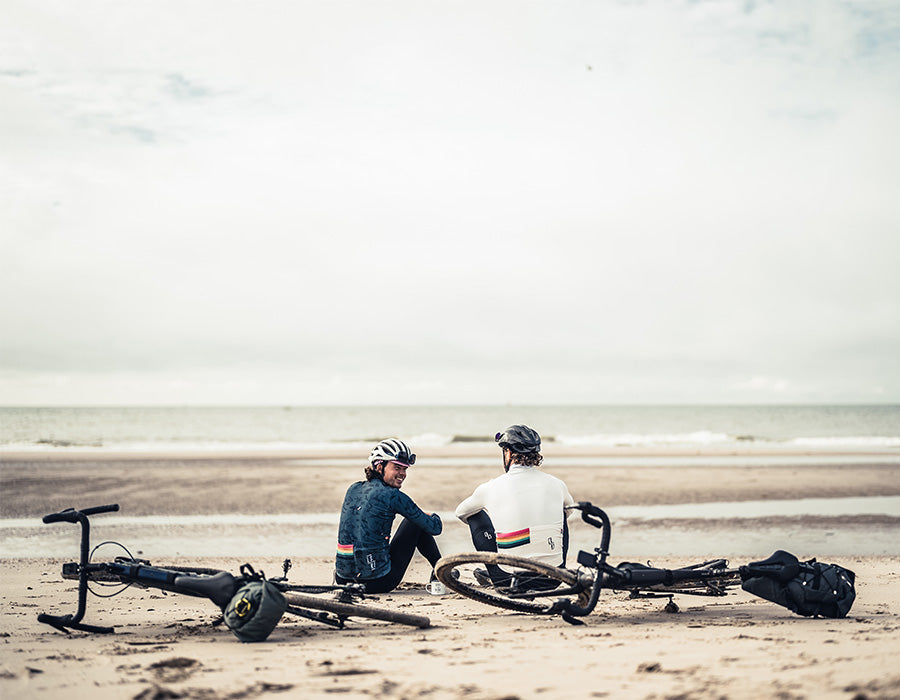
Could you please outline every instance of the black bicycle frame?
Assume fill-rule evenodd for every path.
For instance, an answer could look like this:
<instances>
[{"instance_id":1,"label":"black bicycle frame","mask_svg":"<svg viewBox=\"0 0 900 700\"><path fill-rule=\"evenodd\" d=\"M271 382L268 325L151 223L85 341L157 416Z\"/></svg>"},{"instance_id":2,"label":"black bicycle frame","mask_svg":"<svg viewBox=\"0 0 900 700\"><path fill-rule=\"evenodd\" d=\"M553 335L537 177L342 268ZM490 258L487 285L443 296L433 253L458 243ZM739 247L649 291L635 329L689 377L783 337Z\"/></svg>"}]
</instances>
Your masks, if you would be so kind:
<instances>
[{"instance_id":1,"label":"black bicycle frame","mask_svg":"<svg viewBox=\"0 0 900 700\"><path fill-rule=\"evenodd\" d=\"M702 582L706 578L698 573L696 566L682 569L636 568L619 568L607 564L611 534L611 525L607 514L601 509L588 502L579 502L575 507L581 510L583 521L602 530L600 546L592 553L580 551L576 560L582 566L596 570L591 586L591 593L587 604L581 606L568 599L559 599L548 609L552 613L560 613L567 621L575 623L573 616L582 617L590 614L595 608L602 590L606 588L635 591L640 588L663 584L668 585L683 581L693 581ZM721 563L723 569L726 564L725 560L714 560L705 564Z\"/></svg>"},{"instance_id":2,"label":"black bicycle frame","mask_svg":"<svg viewBox=\"0 0 900 700\"><path fill-rule=\"evenodd\" d=\"M85 614L89 580L91 575L97 572L113 575L127 585L134 584L190 596L206 598L222 609L242 584L260 577L249 564L242 565L239 577L222 570L214 574L197 576L188 571L181 571L152 566L148 561L120 558L112 562L90 563L90 524L87 516L118 511L120 506L115 504L76 510L72 508L43 517L43 523L68 522L81 524L80 562L63 564L63 577L78 579L78 606L75 614L63 615L40 614L37 620L66 633L73 630L105 634L115 633L114 627L96 626L81 622ZM296 615L339 628L344 626L344 618L338 615L332 617L324 611L310 610L289 604L288 611ZM363 584L348 584L341 586L311 586L307 593L337 591L339 602L350 603L353 596L365 593ZM284 579L267 579L284 591L290 590L285 582L291 560L284 560Z\"/></svg>"}]
</instances>

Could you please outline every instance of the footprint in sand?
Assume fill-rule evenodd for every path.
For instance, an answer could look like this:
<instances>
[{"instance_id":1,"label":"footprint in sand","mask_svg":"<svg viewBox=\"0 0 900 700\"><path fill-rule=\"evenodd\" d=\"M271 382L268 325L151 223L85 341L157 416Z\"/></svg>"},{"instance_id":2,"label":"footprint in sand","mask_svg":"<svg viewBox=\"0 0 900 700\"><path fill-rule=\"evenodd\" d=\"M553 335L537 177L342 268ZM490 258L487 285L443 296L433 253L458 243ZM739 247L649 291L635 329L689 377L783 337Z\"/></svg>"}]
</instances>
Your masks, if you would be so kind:
<instances>
[{"instance_id":1,"label":"footprint in sand","mask_svg":"<svg viewBox=\"0 0 900 700\"><path fill-rule=\"evenodd\" d=\"M173 683L182 681L186 679L199 669L200 664L197 660L184 657L177 657L160 661L152 664L148 667L158 681Z\"/></svg>"}]
</instances>

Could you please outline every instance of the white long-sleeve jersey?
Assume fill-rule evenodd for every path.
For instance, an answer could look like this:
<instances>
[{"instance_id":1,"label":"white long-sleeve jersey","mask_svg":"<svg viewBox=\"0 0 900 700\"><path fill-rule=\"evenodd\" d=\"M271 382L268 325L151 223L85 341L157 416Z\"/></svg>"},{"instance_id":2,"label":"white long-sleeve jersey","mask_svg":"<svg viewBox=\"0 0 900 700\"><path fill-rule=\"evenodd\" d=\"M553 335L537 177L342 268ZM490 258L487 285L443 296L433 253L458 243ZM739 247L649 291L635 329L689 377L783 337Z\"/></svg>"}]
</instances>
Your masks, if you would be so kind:
<instances>
[{"instance_id":1,"label":"white long-sleeve jersey","mask_svg":"<svg viewBox=\"0 0 900 700\"><path fill-rule=\"evenodd\" d=\"M513 464L508 472L478 486L470 497L464 500L456 509L456 516L464 522L472 515L483 510L489 515L496 531L496 541L499 552L529 557L553 565L562 565L564 507L575 503L564 482L533 467Z\"/></svg>"}]
</instances>

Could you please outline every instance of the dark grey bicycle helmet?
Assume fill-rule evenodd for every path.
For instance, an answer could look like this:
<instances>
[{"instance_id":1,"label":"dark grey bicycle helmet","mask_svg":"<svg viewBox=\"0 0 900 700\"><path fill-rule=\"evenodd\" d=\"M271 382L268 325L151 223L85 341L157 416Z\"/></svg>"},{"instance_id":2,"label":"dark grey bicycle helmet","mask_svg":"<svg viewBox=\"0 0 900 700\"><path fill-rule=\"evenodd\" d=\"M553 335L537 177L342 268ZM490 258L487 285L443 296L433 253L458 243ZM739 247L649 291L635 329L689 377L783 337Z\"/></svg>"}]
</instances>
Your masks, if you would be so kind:
<instances>
[{"instance_id":1,"label":"dark grey bicycle helmet","mask_svg":"<svg viewBox=\"0 0 900 700\"><path fill-rule=\"evenodd\" d=\"M523 454L540 453L541 441L540 435L530 427L523 425L513 425L500 432L495 435L495 441L503 448L508 448L515 453Z\"/></svg>"}]
</instances>

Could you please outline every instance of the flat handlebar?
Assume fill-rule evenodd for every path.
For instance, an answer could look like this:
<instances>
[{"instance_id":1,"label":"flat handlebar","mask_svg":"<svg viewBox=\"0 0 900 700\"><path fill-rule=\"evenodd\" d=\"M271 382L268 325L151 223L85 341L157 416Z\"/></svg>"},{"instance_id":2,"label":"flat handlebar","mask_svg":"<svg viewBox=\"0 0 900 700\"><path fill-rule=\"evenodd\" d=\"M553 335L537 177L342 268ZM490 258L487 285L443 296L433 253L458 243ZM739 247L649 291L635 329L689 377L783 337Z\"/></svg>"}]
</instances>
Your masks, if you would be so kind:
<instances>
[{"instance_id":1,"label":"flat handlebar","mask_svg":"<svg viewBox=\"0 0 900 700\"><path fill-rule=\"evenodd\" d=\"M79 521L79 515L87 516L101 513L114 512L119 510L119 504L110 504L77 510L69 508L59 512L46 515L41 519L43 523L48 524L58 522L66 522L75 523Z\"/></svg>"},{"instance_id":2,"label":"flat handlebar","mask_svg":"<svg viewBox=\"0 0 900 700\"><path fill-rule=\"evenodd\" d=\"M567 508L580 510L583 521L601 530L601 542L593 555L583 552L579 553L579 563L586 563L581 556L590 561L589 565L597 571L588 601L583 605L579 605L568 599L560 599L550 607L550 611L561 614L566 621L574 623L574 616L586 616L592 612L598 601L603 582L603 573L609 550L611 535L611 525L608 515L600 508L589 502L580 502Z\"/></svg>"},{"instance_id":3,"label":"flat handlebar","mask_svg":"<svg viewBox=\"0 0 900 700\"><path fill-rule=\"evenodd\" d=\"M605 511L589 502L583 501L571 506L566 506L566 509L573 510L580 510L582 520L592 526L602 531L601 539L602 539L601 549L608 552L609 541L611 533L611 526L609 518Z\"/></svg>"},{"instance_id":4,"label":"flat handlebar","mask_svg":"<svg viewBox=\"0 0 900 700\"><path fill-rule=\"evenodd\" d=\"M607 528L609 525L608 517L603 510L589 502L580 502L574 507L582 511L582 520L591 525L599 529Z\"/></svg>"},{"instance_id":5,"label":"flat handlebar","mask_svg":"<svg viewBox=\"0 0 900 700\"><path fill-rule=\"evenodd\" d=\"M38 621L52 626L66 633L70 629L101 633L113 633L113 627L99 627L85 624L81 622L86 610L87 584L86 568L89 560L90 543L89 539L90 524L87 516L102 513L114 512L119 510L119 504L112 504L76 510L69 508L59 512L46 515L41 520L46 524L59 522L78 523L81 527L78 603L77 613L65 615L54 615L42 614L38 616Z\"/></svg>"}]
</instances>

